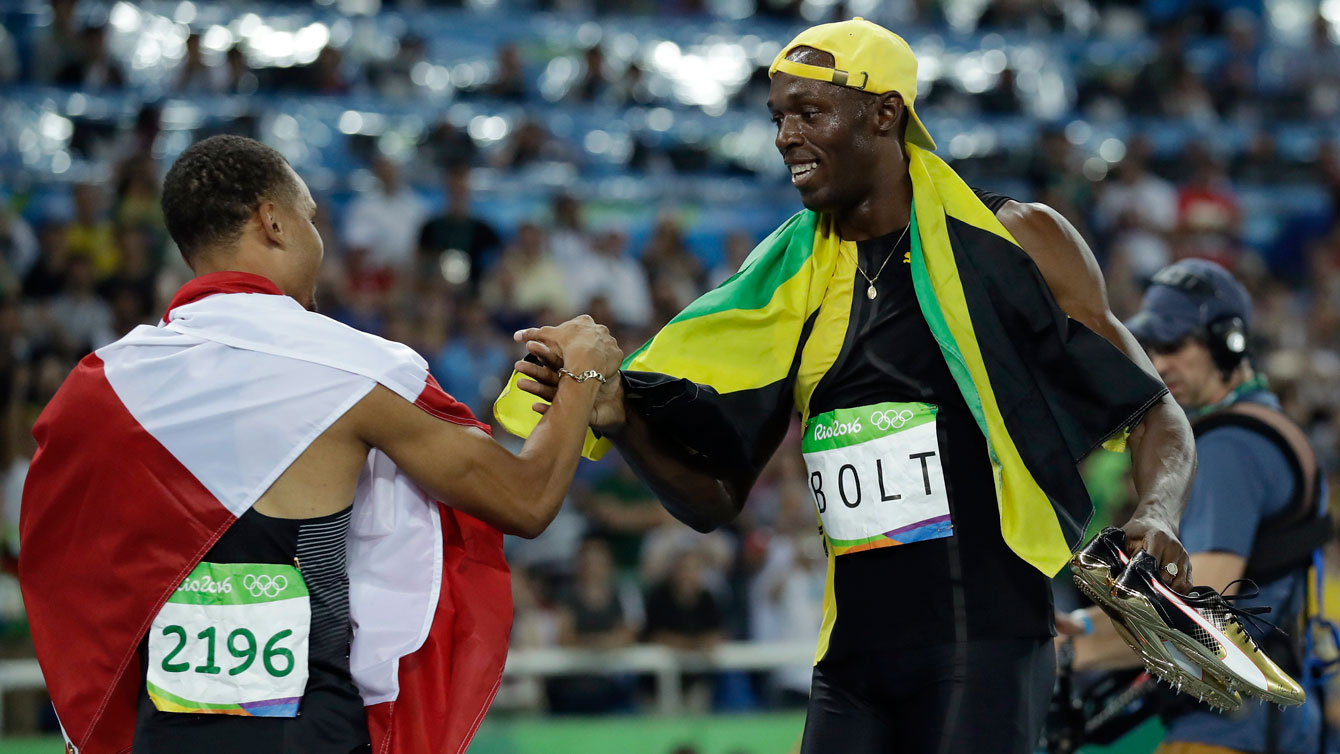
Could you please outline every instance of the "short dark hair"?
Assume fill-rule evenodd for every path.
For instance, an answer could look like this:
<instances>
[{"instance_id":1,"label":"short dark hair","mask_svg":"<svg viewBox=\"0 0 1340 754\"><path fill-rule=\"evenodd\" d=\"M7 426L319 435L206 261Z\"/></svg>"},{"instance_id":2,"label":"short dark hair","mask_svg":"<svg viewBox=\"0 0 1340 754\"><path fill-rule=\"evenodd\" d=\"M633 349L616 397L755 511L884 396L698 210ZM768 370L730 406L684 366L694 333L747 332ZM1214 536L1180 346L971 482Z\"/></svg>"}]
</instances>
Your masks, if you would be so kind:
<instances>
[{"instance_id":1,"label":"short dark hair","mask_svg":"<svg viewBox=\"0 0 1340 754\"><path fill-rule=\"evenodd\" d=\"M297 192L284 157L274 149L253 139L232 135L216 135L193 144L180 155L165 177L161 202L167 229L187 261L201 251L234 241L239 238L246 222L260 202L266 199L296 200Z\"/></svg>"}]
</instances>

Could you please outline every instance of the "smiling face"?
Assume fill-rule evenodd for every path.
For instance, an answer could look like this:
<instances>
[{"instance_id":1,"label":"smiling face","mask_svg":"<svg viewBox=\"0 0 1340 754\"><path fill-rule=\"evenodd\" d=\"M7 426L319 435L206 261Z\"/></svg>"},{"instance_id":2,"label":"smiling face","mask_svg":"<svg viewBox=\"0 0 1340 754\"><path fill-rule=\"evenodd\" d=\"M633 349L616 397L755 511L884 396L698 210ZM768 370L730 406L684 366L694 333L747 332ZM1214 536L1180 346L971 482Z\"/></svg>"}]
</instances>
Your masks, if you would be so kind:
<instances>
[{"instance_id":1,"label":"smiling face","mask_svg":"<svg viewBox=\"0 0 1340 754\"><path fill-rule=\"evenodd\" d=\"M768 106L777 131L775 143L790 171L792 183L800 193L803 204L810 210L842 214L868 198L873 191L880 167L880 97L846 87L777 72L771 82ZM798 48L787 55L788 59L812 65L833 67L832 55L808 48Z\"/></svg>"}]
</instances>

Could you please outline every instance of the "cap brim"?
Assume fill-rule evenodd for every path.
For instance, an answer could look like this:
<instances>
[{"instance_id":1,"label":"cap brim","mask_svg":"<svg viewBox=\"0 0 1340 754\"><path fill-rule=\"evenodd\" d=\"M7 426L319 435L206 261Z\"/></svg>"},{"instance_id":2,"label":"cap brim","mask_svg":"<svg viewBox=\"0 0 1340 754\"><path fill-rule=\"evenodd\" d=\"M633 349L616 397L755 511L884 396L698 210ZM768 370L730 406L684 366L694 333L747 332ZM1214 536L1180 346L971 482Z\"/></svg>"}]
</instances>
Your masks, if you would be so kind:
<instances>
[{"instance_id":1,"label":"cap brim","mask_svg":"<svg viewBox=\"0 0 1340 754\"><path fill-rule=\"evenodd\" d=\"M1142 310L1125 322L1126 327L1142 344L1170 344L1175 343L1195 333L1200 327L1199 319L1166 315L1147 310Z\"/></svg>"},{"instance_id":2,"label":"cap brim","mask_svg":"<svg viewBox=\"0 0 1340 754\"><path fill-rule=\"evenodd\" d=\"M907 108L909 116L905 137L905 141L931 151L936 151L936 144L910 104Z\"/></svg>"}]
</instances>

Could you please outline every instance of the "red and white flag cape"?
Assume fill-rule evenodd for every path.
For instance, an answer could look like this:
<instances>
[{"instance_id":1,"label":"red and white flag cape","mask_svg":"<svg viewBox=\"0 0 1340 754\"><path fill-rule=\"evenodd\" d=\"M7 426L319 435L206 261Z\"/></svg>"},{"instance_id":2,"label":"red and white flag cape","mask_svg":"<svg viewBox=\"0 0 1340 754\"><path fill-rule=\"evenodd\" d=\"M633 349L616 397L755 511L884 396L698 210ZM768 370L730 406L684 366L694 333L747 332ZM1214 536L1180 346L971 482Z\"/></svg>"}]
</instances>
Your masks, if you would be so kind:
<instances>
[{"instance_id":1,"label":"red and white flag cape","mask_svg":"<svg viewBox=\"0 0 1340 754\"><path fill-rule=\"evenodd\" d=\"M22 503L20 580L39 661L67 740L78 754L114 754L131 748L140 680L139 643L168 596L218 539L322 432L379 383L442 420L487 430L466 408L442 391L414 351L307 311L265 278L243 273L219 273L198 278L182 288L159 326L142 326L81 361L46 408L33 431L40 445L29 470ZM349 538L350 609L355 631L349 665L367 708L374 753L457 754L466 748L499 687L512 616L510 582L499 531L431 499L379 451L372 451L358 483Z\"/></svg>"}]
</instances>

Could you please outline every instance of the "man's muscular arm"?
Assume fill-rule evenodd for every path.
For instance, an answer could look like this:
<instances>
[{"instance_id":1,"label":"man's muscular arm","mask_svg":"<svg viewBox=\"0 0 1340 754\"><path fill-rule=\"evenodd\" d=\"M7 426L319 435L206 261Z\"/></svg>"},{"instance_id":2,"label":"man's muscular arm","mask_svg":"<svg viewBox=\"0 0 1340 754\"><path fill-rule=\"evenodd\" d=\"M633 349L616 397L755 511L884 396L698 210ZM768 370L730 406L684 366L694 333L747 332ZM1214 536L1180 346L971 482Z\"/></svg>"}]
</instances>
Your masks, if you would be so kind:
<instances>
[{"instance_id":1,"label":"man's muscular arm","mask_svg":"<svg viewBox=\"0 0 1340 754\"><path fill-rule=\"evenodd\" d=\"M437 419L379 384L348 413L354 435L362 442L385 452L408 476L446 504L482 520L506 533L529 537L538 536L556 516L575 472L599 383L592 379L581 383L567 378L555 392L552 408L515 456L478 429ZM547 328L535 335L557 352L564 352L573 370L593 369L610 375L616 371L623 356L607 330L584 315L559 326Z\"/></svg>"},{"instance_id":2,"label":"man's muscular arm","mask_svg":"<svg viewBox=\"0 0 1340 754\"><path fill-rule=\"evenodd\" d=\"M1193 436L1184 414L1170 395L1166 394L1146 414L1129 436L1133 479L1138 498L1137 509L1125 527L1130 550L1147 549L1163 564L1176 562L1179 574L1174 578L1163 572L1164 580L1180 590L1190 589L1191 566L1187 554L1177 537L1178 526L1194 477L1196 465ZM1110 310L1102 273L1089 247L1072 225L1055 210L1043 204L1026 204L1010 201L996 215L1038 267L1062 311L1121 349L1129 358L1152 375L1157 373L1142 347Z\"/></svg>"},{"instance_id":3,"label":"man's muscular arm","mask_svg":"<svg viewBox=\"0 0 1340 754\"><path fill-rule=\"evenodd\" d=\"M642 480L649 486L669 512L682 522L701 532L711 531L734 519L740 512L757 476L752 469L742 469L731 477L709 471L696 464L685 450L656 437L641 414L627 409L621 378L617 387L619 394L610 400L623 408L623 421L594 427L609 438Z\"/></svg>"},{"instance_id":4,"label":"man's muscular arm","mask_svg":"<svg viewBox=\"0 0 1340 754\"><path fill-rule=\"evenodd\" d=\"M594 429L610 439L637 474L651 489L670 513L682 522L701 532L711 531L735 518L741 510L758 474L756 469L740 469L734 474L705 469L686 449L655 435L639 412L630 408L621 376L602 386L593 411L591 424ZM529 361L520 361L515 364L517 371L529 378L518 383L520 388L546 400L552 400L559 376L552 368ZM546 364L558 362L544 346L533 340L533 330L522 330L514 336L517 341L526 343L530 351ZM545 403L536 403L532 408L543 414L549 409Z\"/></svg>"}]
</instances>

